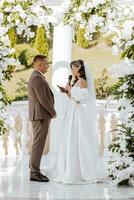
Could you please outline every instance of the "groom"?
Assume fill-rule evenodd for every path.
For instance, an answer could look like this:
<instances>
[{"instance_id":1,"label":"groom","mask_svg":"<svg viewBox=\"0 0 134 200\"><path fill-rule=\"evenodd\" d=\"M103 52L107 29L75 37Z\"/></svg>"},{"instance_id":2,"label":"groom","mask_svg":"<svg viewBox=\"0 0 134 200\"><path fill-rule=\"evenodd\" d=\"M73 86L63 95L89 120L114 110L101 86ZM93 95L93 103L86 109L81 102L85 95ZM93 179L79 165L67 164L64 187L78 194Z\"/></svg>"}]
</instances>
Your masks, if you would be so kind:
<instances>
[{"instance_id":1,"label":"groom","mask_svg":"<svg viewBox=\"0 0 134 200\"><path fill-rule=\"evenodd\" d=\"M46 139L48 132L49 127L51 118L55 118L56 117L56 113L54 109L54 97L52 92L44 76L44 75L47 71L49 67L48 62L45 56L41 55L36 55L38 56L35 56L33 61L34 69L33 73L32 73L28 83L28 88L29 108L29 118L32 124L33 130L33 141L29 167L30 165L30 181L44 182L48 182L50 180L40 172L40 164Z\"/></svg>"}]
</instances>

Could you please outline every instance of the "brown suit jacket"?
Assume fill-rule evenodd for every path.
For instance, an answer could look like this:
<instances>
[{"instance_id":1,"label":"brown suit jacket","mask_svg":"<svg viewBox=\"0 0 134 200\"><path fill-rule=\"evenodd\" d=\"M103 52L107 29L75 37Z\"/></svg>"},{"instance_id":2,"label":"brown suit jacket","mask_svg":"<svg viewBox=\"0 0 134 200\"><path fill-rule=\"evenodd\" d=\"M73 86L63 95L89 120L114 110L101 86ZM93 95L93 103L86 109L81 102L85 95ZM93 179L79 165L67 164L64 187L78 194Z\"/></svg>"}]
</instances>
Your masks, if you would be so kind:
<instances>
[{"instance_id":1,"label":"brown suit jacket","mask_svg":"<svg viewBox=\"0 0 134 200\"><path fill-rule=\"evenodd\" d=\"M34 69L33 73L32 73L28 83L28 89L29 107L29 120L37 120L46 119L50 119L55 115L54 104L54 97L52 92L44 76L39 72L35 70Z\"/></svg>"}]
</instances>

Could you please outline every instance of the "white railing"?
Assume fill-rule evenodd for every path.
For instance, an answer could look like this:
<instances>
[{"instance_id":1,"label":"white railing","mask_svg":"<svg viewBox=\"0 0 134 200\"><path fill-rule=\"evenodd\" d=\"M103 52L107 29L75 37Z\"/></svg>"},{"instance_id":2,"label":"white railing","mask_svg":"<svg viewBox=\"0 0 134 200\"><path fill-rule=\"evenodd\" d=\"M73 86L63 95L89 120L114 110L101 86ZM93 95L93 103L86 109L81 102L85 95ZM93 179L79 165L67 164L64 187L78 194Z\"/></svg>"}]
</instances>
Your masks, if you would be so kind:
<instances>
[{"instance_id":1,"label":"white railing","mask_svg":"<svg viewBox=\"0 0 134 200\"><path fill-rule=\"evenodd\" d=\"M10 128L8 134L4 135L5 136L0 137L0 157L6 155L10 156L14 156L20 154L25 155L29 154L32 142L32 132L31 125L28 119L28 101L19 101L17 102L13 102L11 106L9 106L8 111L9 115L8 122L10 126ZM103 100L97 100L98 120L98 131L100 142L100 154L103 155L104 148L111 143L111 141L114 136L114 132L110 132L111 130L116 128L117 122L118 122L119 114L117 110L117 105L115 101L110 101L110 102ZM47 143L45 151L49 150L47 149L49 145Z\"/></svg>"}]
</instances>

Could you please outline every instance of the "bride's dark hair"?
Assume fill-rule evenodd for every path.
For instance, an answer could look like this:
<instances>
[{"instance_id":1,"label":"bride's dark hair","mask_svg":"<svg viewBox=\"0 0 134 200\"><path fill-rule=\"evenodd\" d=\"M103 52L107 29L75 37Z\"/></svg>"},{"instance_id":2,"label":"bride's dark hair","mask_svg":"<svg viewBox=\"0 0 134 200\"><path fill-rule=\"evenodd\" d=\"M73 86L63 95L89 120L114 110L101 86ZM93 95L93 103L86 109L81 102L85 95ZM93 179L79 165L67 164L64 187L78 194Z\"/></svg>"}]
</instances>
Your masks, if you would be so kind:
<instances>
[{"instance_id":1,"label":"bride's dark hair","mask_svg":"<svg viewBox=\"0 0 134 200\"><path fill-rule=\"evenodd\" d=\"M73 65L75 67L77 68L80 67L79 71L78 71L80 75L80 78L82 78L86 80L86 76L85 72L84 61L82 60L74 60L76 61L72 61L70 64L71 70ZM72 85L73 87L74 85L78 80L78 79L76 76L75 79Z\"/></svg>"}]
</instances>

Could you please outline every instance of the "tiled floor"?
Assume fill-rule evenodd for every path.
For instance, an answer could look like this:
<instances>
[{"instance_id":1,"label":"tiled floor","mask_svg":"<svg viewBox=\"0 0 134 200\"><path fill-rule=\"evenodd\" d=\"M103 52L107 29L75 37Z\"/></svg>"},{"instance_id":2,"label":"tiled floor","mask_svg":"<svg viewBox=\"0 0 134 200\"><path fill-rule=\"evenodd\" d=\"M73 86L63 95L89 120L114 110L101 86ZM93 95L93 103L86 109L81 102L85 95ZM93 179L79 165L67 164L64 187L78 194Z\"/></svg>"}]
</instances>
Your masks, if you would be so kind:
<instances>
[{"instance_id":1,"label":"tiled floor","mask_svg":"<svg viewBox=\"0 0 134 200\"><path fill-rule=\"evenodd\" d=\"M12 158L0 159L0 200L81 200L88 200L128 200L132 199L134 200L134 188L118 188L109 184L104 183L99 184L73 185L66 185L58 183L51 182L47 183L43 183L29 182L28 165L28 158L25 157L20 160L19 158ZM42 161L42 165L43 167L43 163Z\"/></svg>"}]
</instances>

